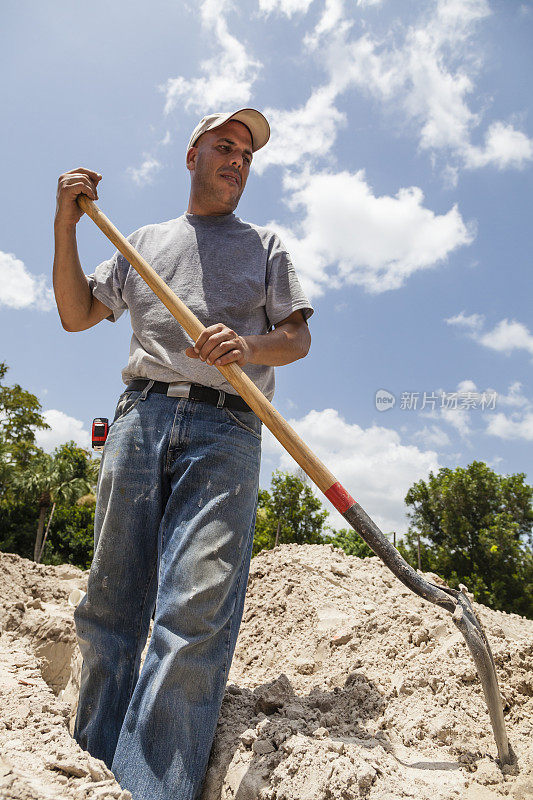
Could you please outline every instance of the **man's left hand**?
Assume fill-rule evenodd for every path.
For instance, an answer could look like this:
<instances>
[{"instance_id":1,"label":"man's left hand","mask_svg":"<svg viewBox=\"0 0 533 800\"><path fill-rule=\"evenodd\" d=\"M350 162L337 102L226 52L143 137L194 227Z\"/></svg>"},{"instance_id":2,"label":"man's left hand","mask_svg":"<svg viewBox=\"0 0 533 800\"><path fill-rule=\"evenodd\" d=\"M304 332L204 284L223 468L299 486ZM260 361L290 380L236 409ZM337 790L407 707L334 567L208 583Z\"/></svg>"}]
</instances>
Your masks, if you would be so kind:
<instances>
[{"instance_id":1,"label":"man's left hand","mask_svg":"<svg viewBox=\"0 0 533 800\"><path fill-rule=\"evenodd\" d=\"M207 327L198 338L194 346L186 349L185 353L188 357L200 359L210 365L220 366L235 362L242 367L250 360L251 350L245 339L223 324L219 323Z\"/></svg>"}]
</instances>

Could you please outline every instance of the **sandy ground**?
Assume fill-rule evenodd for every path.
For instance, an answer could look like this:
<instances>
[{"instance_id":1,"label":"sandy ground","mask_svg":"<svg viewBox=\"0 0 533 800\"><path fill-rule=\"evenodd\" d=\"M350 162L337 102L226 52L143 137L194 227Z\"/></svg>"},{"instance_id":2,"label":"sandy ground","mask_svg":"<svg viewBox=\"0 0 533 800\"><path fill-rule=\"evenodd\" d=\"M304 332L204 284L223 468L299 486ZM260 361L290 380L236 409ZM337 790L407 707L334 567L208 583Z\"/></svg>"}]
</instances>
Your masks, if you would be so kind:
<instances>
[{"instance_id":1,"label":"sandy ground","mask_svg":"<svg viewBox=\"0 0 533 800\"><path fill-rule=\"evenodd\" d=\"M400 798L482 800L533 800L533 622L475 605L495 654L509 737L518 762L514 768L499 769L488 715L471 657L449 614L425 602L404 588L377 558L358 560L330 547L285 545L253 559L245 613L201 800L396 800ZM129 799L102 762L82 751L70 736L80 668L69 595L86 584L86 574L70 566L45 567L12 555L0 553L0 796L1 800Z\"/></svg>"}]
</instances>

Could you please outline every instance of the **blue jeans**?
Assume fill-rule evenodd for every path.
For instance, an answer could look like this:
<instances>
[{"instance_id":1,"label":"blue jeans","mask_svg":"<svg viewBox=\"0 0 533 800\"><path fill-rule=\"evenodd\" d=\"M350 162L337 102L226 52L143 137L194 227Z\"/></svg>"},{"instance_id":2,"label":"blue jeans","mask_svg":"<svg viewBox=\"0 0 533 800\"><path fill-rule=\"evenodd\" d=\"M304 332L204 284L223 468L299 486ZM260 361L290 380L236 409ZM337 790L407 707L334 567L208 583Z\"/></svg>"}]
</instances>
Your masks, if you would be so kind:
<instances>
[{"instance_id":1,"label":"blue jeans","mask_svg":"<svg viewBox=\"0 0 533 800\"><path fill-rule=\"evenodd\" d=\"M106 763L135 800L192 800L198 796L204 777L243 610L255 522L260 458L261 421L251 412L231 411L201 402L142 391L122 394L105 446L98 483L95 523L95 550L86 596L75 611L77 634L83 658L79 701L74 737L82 747ZM143 668L139 677L140 659L155 608L154 627Z\"/></svg>"}]
</instances>

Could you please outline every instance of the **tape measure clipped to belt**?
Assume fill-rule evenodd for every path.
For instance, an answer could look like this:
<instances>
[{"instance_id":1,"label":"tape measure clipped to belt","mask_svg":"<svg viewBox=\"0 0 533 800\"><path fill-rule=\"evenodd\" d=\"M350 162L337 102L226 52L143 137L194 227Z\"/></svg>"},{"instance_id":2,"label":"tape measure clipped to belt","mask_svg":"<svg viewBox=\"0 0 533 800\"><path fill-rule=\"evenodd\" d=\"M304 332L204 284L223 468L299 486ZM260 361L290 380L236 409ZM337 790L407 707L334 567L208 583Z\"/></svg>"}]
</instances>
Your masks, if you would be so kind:
<instances>
[{"instance_id":1,"label":"tape measure clipped to belt","mask_svg":"<svg viewBox=\"0 0 533 800\"><path fill-rule=\"evenodd\" d=\"M92 449L98 452L103 451L109 428L109 423L108 418L94 418L92 424Z\"/></svg>"}]
</instances>

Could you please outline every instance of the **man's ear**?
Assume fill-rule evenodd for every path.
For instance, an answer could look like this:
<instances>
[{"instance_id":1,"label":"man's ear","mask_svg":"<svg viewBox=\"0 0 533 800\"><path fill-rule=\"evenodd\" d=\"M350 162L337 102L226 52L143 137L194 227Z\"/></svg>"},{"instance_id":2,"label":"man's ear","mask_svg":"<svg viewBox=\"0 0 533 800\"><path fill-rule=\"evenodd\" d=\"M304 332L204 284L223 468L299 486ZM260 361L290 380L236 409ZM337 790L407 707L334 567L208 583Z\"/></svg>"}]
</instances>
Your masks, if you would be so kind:
<instances>
[{"instance_id":1,"label":"man's ear","mask_svg":"<svg viewBox=\"0 0 533 800\"><path fill-rule=\"evenodd\" d=\"M186 166L190 171L194 171L195 165L198 149L195 145L187 150L186 161Z\"/></svg>"}]
</instances>

